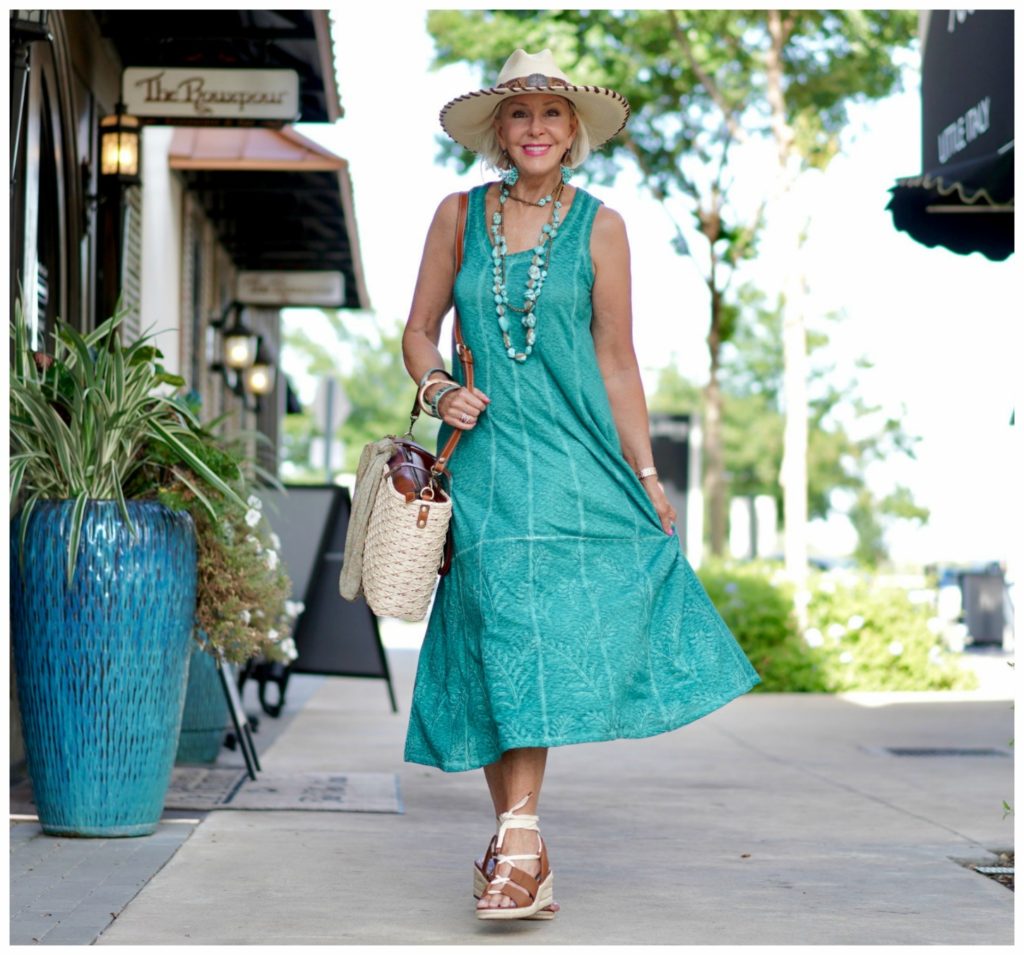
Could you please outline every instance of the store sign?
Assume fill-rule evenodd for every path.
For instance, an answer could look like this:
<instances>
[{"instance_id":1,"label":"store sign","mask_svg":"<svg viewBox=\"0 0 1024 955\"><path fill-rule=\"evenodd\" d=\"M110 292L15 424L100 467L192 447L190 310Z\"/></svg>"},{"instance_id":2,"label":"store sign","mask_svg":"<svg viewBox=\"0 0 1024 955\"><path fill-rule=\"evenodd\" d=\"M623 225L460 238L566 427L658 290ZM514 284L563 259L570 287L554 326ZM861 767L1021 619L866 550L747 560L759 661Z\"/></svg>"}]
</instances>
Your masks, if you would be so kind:
<instances>
[{"instance_id":1,"label":"store sign","mask_svg":"<svg viewBox=\"0 0 1024 955\"><path fill-rule=\"evenodd\" d=\"M170 125L219 125L272 123L278 125L299 119L299 76L294 70L199 69L151 67L131 67L124 70L122 80L122 99L128 113L150 122L160 122Z\"/></svg>"},{"instance_id":2,"label":"store sign","mask_svg":"<svg viewBox=\"0 0 1024 955\"><path fill-rule=\"evenodd\" d=\"M1011 143L1014 137L1014 94L1013 71L1014 45L1014 10L931 11L924 37L922 73L922 168L933 175L945 166L994 155Z\"/></svg>"},{"instance_id":3,"label":"store sign","mask_svg":"<svg viewBox=\"0 0 1024 955\"><path fill-rule=\"evenodd\" d=\"M248 305L273 306L344 307L344 277L341 272L325 271L242 271L237 276L237 300Z\"/></svg>"}]
</instances>

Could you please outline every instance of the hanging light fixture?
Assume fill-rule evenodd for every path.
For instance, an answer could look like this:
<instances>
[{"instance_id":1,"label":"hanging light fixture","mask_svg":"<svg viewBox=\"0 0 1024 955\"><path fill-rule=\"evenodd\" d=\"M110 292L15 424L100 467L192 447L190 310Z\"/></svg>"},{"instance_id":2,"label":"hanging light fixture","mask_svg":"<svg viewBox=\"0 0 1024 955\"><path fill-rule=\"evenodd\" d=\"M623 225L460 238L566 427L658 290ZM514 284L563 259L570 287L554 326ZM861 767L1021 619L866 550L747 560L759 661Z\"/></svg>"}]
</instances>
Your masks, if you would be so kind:
<instances>
[{"instance_id":1,"label":"hanging light fixture","mask_svg":"<svg viewBox=\"0 0 1024 955\"><path fill-rule=\"evenodd\" d=\"M127 185L136 184L140 181L140 148L141 130L138 118L124 112L124 104L119 102L114 113L100 119L100 135L101 175Z\"/></svg>"}]
</instances>

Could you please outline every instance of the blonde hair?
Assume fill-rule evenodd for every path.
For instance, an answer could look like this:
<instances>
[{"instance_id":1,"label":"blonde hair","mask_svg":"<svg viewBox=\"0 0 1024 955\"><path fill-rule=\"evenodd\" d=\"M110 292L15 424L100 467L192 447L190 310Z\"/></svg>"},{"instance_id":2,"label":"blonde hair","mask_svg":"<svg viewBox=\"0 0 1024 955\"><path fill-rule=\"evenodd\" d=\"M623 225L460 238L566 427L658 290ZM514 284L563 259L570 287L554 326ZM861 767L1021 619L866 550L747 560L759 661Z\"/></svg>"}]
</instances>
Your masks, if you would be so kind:
<instances>
[{"instance_id":1,"label":"blonde hair","mask_svg":"<svg viewBox=\"0 0 1024 955\"><path fill-rule=\"evenodd\" d=\"M479 154L484 163L494 170L499 172L508 168L508 159L499 143L494 124L499 111L506 101L503 97L493 111L473 129L468 132L481 143ZM583 120L572 101L566 97L560 97L567 102L576 121L576 132L569 150L569 157L566 164L571 168L576 168L582 164L589 155L591 150L589 133Z\"/></svg>"}]
</instances>

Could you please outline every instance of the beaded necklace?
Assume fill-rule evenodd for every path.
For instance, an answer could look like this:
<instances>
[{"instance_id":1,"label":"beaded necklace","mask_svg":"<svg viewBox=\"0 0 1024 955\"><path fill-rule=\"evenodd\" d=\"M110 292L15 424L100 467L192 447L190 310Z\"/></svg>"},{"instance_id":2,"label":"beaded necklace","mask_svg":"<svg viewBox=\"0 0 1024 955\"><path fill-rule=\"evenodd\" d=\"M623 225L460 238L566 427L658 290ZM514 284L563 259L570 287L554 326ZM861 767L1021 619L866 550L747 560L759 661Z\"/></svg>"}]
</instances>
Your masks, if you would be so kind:
<instances>
[{"instance_id":1,"label":"beaded necklace","mask_svg":"<svg viewBox=\"0 0 1024 955\"><path fill-rule=\"evenodd\" d=\"M560 182L554 192L533 203L511 196L507 185L502 184L499 196L499 209L493 213L491 231L495 238L492 252L494 280L493 290L496 312L507 356L522 364L532 352L536 339L536 315L535 307L547 276L552 244L558 230L562 205L560 199L565 184ZM507 243L502 229L503 219L501 209L509 198L527 204L542 206L550 204L552 208L551 222L544 224L529 266L523 306L519 308L509 301L507 286ZM525 346L522 352L517 351L511 341L509 320L507 309L522 315L521 323L525 329Z\"/></svg>"}]
</instances>

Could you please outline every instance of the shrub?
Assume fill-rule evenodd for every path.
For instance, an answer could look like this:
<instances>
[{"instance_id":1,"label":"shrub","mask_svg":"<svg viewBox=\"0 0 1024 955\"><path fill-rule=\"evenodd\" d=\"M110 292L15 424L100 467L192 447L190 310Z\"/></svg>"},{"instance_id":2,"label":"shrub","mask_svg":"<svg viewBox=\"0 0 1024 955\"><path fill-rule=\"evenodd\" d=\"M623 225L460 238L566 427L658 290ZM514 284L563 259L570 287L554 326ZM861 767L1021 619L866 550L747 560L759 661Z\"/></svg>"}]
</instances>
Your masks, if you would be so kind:
<instances>
[{"instance_id":1,"label":"shrub","mask_svg":"<svg viewBox=\"0 0 1024 955\"><path fill-rule=\"evenodd\" d=\"M761 676L760 690L779 692L823 692L967 689L977 686L976 675L962 669L941 642L929 608L912 601L905 589L882 586L870 577L824 573L811 576L807 628L801 635L793 610L792 589L782 580L781 571L769 564L711 562L700 569L699 576L722 617Z\"/></svg>"},{"instance_id":2,"label":"shrub","mask_svg":"<svg viewBox=\"0 0 1024 955\"><path fill-rule=\"evenodd\" d=\"M757 689L761 691L786 692L811 692L828 690L820 665L799 635L790 589L781 583L773 582L771 569L765 565L752 563L738 564L713 562L700 567L699 576L713 602L762 679Z\"/></svg>"},{"instance_id":3,"label":"shrub","mask_svg":"<svg viewBox=\"0 0 1024 955\"><path fill-rule=\"evenodd\" d=\"M823 669L829 689L834 691L857 690L865 691L970 689L977 686L977 678L973 673L963 670L941 643L930 607L912 601L904 589L879 584L874 578L825 573L813 577L804 641Z\"/></svg>"}]
</instances>

